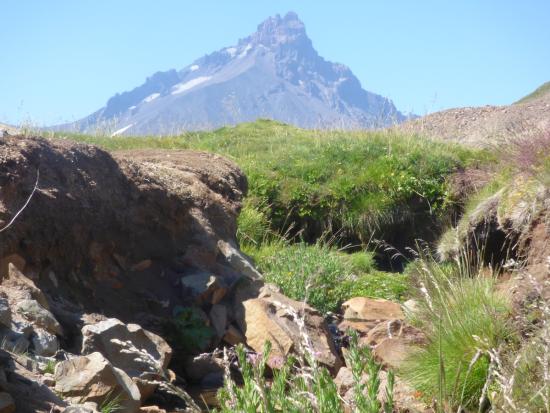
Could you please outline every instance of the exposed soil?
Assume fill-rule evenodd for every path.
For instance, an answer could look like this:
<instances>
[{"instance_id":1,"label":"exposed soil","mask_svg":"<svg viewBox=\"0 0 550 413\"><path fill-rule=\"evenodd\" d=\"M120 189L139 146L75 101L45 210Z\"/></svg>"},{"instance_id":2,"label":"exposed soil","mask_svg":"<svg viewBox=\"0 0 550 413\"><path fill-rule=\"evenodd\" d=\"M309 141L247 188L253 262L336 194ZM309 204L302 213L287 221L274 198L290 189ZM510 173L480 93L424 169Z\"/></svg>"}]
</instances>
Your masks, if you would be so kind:
<instances>
[{"instance_id":1,"label":"exposed soil","mask_svg":"<svg viewBox=\"0 0 550 413\"><path fill-rule=\"evenodd\" d=\"M539 98L507 106L492 106L455 108L434 113L405 123L397 127L398 130L421 135L431 138L447 140L471 146L481 147L490 146L516 138L520 136L524 138L535 135L550 128L550 93Z\"/></svg>"},{"instance_id":2,"label":"exposed soil","mask_svg":"<svg viewBox=\"0 0 550 413\"><path fill-rule=\"evenodd\" d=\"M158 332L157 317L170 314L174 306L185 302L178 281L182 275L199 270L211 271L232 280L237 274L227 262L218 245L221 241L235 246L236 220L247 186L246 179L238 167L220 156L190 151L137 151L116 154L116 158L98 148L60 140L48 141L40 138L8 137L0 138L0 228L8 223L25 202L33 188L39 171L38 187L28 206L8 230L0 233L0 258L16 253L26 260L25 272L33 276L37 285L52 299L52 310L62 323L73 326L82 314L98 313L116 317L126 322L136 322Z\"/></svg>"}]
</instances>

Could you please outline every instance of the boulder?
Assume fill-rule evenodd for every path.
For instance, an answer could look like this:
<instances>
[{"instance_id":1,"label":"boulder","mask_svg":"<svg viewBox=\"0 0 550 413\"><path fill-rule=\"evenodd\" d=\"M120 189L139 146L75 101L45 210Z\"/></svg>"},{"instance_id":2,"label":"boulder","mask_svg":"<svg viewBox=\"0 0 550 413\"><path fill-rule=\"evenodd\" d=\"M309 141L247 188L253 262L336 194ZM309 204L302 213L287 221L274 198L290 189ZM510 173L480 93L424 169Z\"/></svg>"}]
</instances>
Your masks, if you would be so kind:
<instances>
[{"instance_id":1,"label":"boulder","mask_svg":"<svg viewBox=\"0 0 550 413\"><path fill-rule=\"evenodd\" d=\"M402 310L400 304L384 299L375 299L364 297L355 297L343 303L342 306L343 313L346 320L362 321L381 321L391 319L403 319L404 315Z\"/></svg>"},{"instance_id":2,"label":"boulder","mask_svg":"<svg viewBox=\"0 0 550 413\"><path fill-rule=\"evenodd\" d=\"M189 357L183 362L183 367L186 379L194 383L199 383L206 377L211 374L223 374L225 366L223 360L223 355L220 350L216 350L212 353L204 353L194 357Z\"/></svg>"},{"instance_id":3,"label":"boulder","mask_svg":"<svg viewBox=\"0 0 550 413\"><path fill-rule=\"evenodd\" d=\"M223 278L214 274L204 272L184 276L181 280L184 296L192 296L197 304L201 305L205 303L211 304L215 304L219 303L228 291L228 287Z\"/></svg>"},{"instance_id":4,"label":"boulder","mask_svg":"<svg viewBox=\"0 0 550 413\"><path fill-rule=\"evenodd\" d=\"M31 299L24 299L17 304L16 308L16 312L21 315L28 321L34 325L34 326L42 328L48 332L55 334L62 335L62 330L61 326L52 313L42 306L37 300Z\"/></svg>"},{"instance_id":5,"label":"boulder","mask_svg":"<svg viewBox=\"0 0 550 413\"><path fill-rule=\"evenodd\" d=\"M104 357L98 351L91 354L60 362L56 367L54 377L56 383L54 388L57 394L63 397L66 401L79 403L90 402L101 404L109 401L116 396L125 413L135 413L139 410L141 396L137 386L124 371L115 367Z\"/></svg>"},{"instance_id":6,"label":"boulder","mask_svg":"<svg viewBox=\"0 0 550 413\"><path fill-rule=\"evenodd\" d=\"M266 341L270 341L272 345L272 357L284 357L293 351L302 354L306 352L312 354L319 362L335 373L341 367L342 361L336 350L326 322L320 313L316 310L304 303L292 300L279 293L268 288L263 288L258 298L252 298L236 304L235 312L236 320L246 339L246 343L258 353L262 352ZM304 338L308 338L307 343Z\"/></svg>"},{"instance_id":7,"label":"boulder","mask_svg":"<svg viewBox=\"0 0 550 413\"><path fill-rule=\"evenodd\" d=\"M426 344L426 339L422 331L399 320L389 320L379 324L369 331L367 335L359 341L361 345L367 345L373 348L373 353L378 360L385 366L394 369L398 369L409 354L417 347Z\"/></svg>"},{"instance_id":8,"label":"boulder","mask_svg":"<svg viewBox=\"0 0 550 413\"><path fill-rule=\"evenodd\" d=\"M40 329L36 329L32 338L32 342L34 349L34 353L39 356L49 357L54 355L59 349L59 344L58 340L56 336L44 330Z\"/></svg>"},{"instance_id":9,"label":"boulder","mask_svg":"<svg viewBox=\"0 0 550 413\"><path fill-rule=\"evenodd\" d=\"M404 316L400 304L388 300L380 299L375 299L364 297L355 297L342 304L343 321L338 326L341 331L346 331L350 329L356 330L362 335L366 334L379 323L388 320L396 319L403 320Z\"/></svg>"},{"instance_id":10,"label":"boulder","mask_svg":"<svg viewBox=\"0 0 550 413\"><path fill-rule=\"evenodd\" d=\"M16 407L15 402L10 394L6 392L0 392L0 413L13 413L16 411Z\"/></svg>"},{"instance_id":11,"label":"boulder","mask_svg":"<svg viewBox=\"0 0 550 413\"><path fill-rule=\"evenodd\" d=\"M85 325L82 329L83 340L81 353L86 354L100 352L116 367L122 370L132 378L137 383L142 395L142 399L146 399L154 392L156 385L151 385L149 378L163 375L171 359L172 350L165 340L157 335L146 330L136 324L124 324L120 320L111 318L92 325Z\"/></svg>"}]
</instances>

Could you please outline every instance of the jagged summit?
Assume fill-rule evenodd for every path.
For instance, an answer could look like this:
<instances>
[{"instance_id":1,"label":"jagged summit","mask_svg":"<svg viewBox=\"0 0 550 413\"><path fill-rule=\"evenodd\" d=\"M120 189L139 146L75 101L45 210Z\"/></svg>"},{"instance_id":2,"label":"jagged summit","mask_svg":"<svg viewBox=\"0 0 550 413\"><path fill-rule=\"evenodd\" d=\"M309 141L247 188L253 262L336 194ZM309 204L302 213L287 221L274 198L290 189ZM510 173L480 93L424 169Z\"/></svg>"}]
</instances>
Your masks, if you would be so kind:
<instances>
[{"instance_id":1,"label":"jagged summit","mask_svg":"<svg viewBox=\"0 0 550 413\"><path fill-rule=\"evenodd\" d=\"M306 32L305 26L296 13L290 12L283 17L276 15L260 23L256 32L240 40L236 44L203 56L181 70L158 72L147 78L144 84L130 91L118 94L109 99L105 107L77 122L55 128L92 132L98 131L114 134L172 134L187 130L209 129L264 118L268 118L308 128L362 128L383 126L401 122L405 118L388 99L363 89L359 81L347 66L327 61L319 56Z\"/></svg>"}]
</instances>

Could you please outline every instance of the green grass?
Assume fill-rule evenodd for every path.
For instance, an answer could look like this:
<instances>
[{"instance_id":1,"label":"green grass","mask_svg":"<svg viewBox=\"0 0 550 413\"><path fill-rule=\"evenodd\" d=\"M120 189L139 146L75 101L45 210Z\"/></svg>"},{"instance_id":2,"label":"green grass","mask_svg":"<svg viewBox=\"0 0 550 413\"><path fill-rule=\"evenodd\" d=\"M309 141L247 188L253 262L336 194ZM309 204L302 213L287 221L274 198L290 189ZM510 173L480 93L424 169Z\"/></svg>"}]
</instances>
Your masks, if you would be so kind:
<instances>
[{"instance_id":1,"label":"green grass","mask_svg":"<svg viewBox=\"0 0 550 413\"><path fill-rule=\"evenodd\" d=\"M506 297L496 291L494 287L494 278L476 272L464 262L460 264L454 263L439 264L429 257L422 257L408 272L417 285L420 307L411 321L427 335L428 344L410 355L400 373L408 381L429 400L437 400L439 411L457 411L457 407L474 408L478 404L487 378L490 361L489 350L498 349L512 338L512 331L507 319L510 312L510 305Z\"/></svg>"},{"instance_id":2,"label":"green grass","mask_svg":"<svg viewBox=\"0 0 550 413\"><path fill-rule=\"evenodd\" d=\"M207 132L189 133L174 137L104 137L70 134L54 135L58 137L65 136L73 140L96 144L108 150L155 148L172 149L196 149L218 153L235 161L245 172L249 181L249 206L266 214L273 229L281 234L293 227L294 233L300 230L307 241L313 241L327 231L338 232L342 238L367 242L375 232L377 237L392 242L392 236L399 240L418 236L427 226L433 224L452 202L445 178L457 169L476 162L486 162L488 154L453 145L428 141L418 137L402 136L386 132L315 131L301 129L271 121L264 120Z\"/></svg>"},{"instance_id":3,"label":"green grass","mask_svg":"<svg viewBox=\"0 0 550 413\"><path fill-rule=\"evenodd\" d=\"M388 273L376 270L374 262L373 254L369 252L356 252L349 254L318 242L312 245L301 242L292 244L282 240L263 243L257 247L246 247L245 252L253 257L259 270L263 273L266 280L279 286L284 294L296 300L304 300L322 312L333 311L338 311L341 303L350 298L358 296L365 296L395 300L399 300L404 297L408 287L406 276L396 273Z\"/></svg>"},{"instance_id":4,"label":"green grass","mask_svg":"<svg viewBox=\"0 0 550 413\"><path fill-rule=\"evenodd\" d=\"M525 103L541 97L545 95L550 93L550 82L546 82L531 93L514 103Z\"/></svg>"}]
</instances>

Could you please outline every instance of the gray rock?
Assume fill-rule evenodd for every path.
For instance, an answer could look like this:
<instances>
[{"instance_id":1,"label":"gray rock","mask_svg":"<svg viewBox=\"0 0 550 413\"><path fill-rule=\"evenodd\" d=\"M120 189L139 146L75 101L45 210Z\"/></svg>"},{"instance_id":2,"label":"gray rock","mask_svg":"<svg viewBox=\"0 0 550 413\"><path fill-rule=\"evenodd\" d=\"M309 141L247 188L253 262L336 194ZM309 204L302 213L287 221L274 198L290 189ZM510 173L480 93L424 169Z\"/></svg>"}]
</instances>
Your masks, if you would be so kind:
<instances>
[{"instance_id":1,"label":"gray rock","mask_svg":"<svg viewBox=\"0 0 550 413\"><path fill-rule=\"evenodd\" d=\"M116 367L122 370L132 378L137 384L141 393L142 399L146 399L154 392L156 385L152 386L149 378L151 374L155 376L162 376L171 359L172 350L165 340L135 324L125 324L117 319L108 319L92 325L87 325L82 328L83 340L81 354L89 354L95 352L100 352Z\"/></svg>"},{"instance_id":2,"label":"gray rock","mask_svg":"<svg viewBox=\"0 0 550 413\"><path fill-rule=\"evenodd\" d=\"M38 328L32 338L32 342L34 349L35 354L41 356L47 357L55 355L55 354L59 348L59 343L57 338L55 335L51 334L46 331Z\"/></svg>"},{"instance_id":3,"label":"gray rock","mask_svg":"<svg viewBox=\"0 0 550 413\"><path fill-rule=\"evenodd\" d=\"M56 383L54 389L65 400L72 403L94 402L100 405L110 400L113 395L119 395L120 403L125 413L134 413L139 410L141 397L137 386L125 372L115 367L104 357L100 353L96 352L91 354L60 362L56 367L54 377Z\"/></svg>"},{"instance_id":4,"label":"gray rock","mask_svg":"<svg viewBox=\"0 0 550 413\"><path fill-rule=\"evenodd\" d=\"M62 328L51 312L44 308L38 301L31 299L25 299L17 304L16 311L23 316L26 320L39 327L53 334L62 335Z\"/></svg>"},{"instance_id":5,"label":"gray rock","mask_svg":"<svg viewBox=\"0 0 550 413\"><path fill-rule=\"evenodd\" d=\"M216 304L220 302L226 294L228 290L228 287L222 277L205 272L187 275L181 279L181 282L183 289L184 296L190 294L198 304L208 303L211 304Z\"/></svg>"},{"instance_id":6,"label":"gray rock","mask_svg":"<svg viewBox=\"0 0 550 413\"><path fill-rule=\"evenodd\" d=\"M11 310L7 298L1 297L0 298L0 324L1 324L7 327L11 327Z\"/></svg>"}]
</instances>

